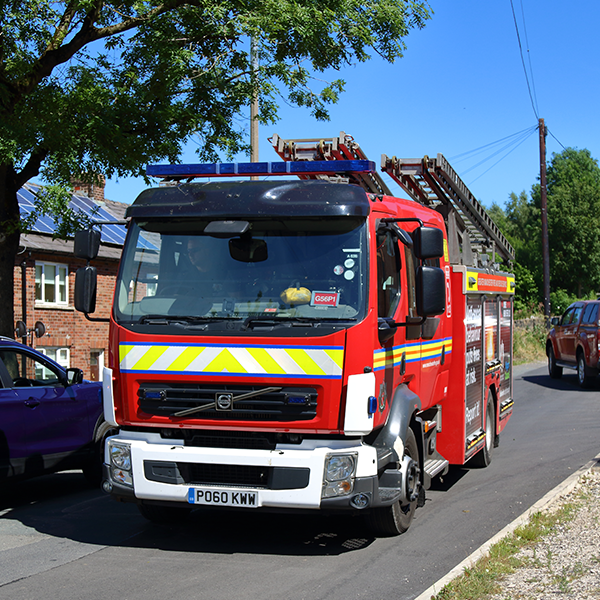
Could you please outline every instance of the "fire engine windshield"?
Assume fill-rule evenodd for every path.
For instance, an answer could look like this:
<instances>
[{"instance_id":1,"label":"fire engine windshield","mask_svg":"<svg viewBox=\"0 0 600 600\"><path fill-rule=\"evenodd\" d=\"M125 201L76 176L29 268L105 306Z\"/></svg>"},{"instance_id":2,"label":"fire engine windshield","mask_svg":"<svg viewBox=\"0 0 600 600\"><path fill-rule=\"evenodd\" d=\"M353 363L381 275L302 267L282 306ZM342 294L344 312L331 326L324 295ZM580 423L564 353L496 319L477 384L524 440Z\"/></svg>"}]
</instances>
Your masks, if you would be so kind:
<instances>
[{"instance_id":1,"label":"fire engine windshield","mask_svg":"<svg viewBox=\"0 0 600 600\"><path fill-rule=\"evenodd\" d=\"M115 318L120 324L171 323L186 326L202 323L225 323L229 329L249 329L262 320L275 323L288 321L353 323L364 317L367 286L366 222L362 219L345 217L334 219L296 219L236 221L132 222L126 244L116 289Z\"/></svg>"}]
</instances>

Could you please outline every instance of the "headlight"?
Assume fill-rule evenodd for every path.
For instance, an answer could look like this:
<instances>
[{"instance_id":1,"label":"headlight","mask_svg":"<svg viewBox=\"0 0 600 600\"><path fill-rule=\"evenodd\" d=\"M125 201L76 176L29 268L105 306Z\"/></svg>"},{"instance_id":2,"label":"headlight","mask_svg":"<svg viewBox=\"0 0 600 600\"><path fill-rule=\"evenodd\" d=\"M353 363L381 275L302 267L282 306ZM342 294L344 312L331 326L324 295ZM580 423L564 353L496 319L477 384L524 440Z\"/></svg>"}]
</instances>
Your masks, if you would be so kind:
<instances>
[{"instance_id":1,"label":"headlight","mask_svg":"<svg viewBox=\"0 0 600 600\"><path fill-rule=\"evenodd\" d=\"M332 454L326 456L324 468L324 477L322 489L322 497L326 498L347 495L353 491L357 454Z\"/></svg>"},{"instance_id":2,"label":"headlight","mask_svg":"<svg viewBox=\"0 0 600 600\"><path fill-rule=\"evenodd\" d=\"M355 460L353 455L330 455L326 462L325 478L330 482L339 481L346 479L354 474L355 466Z\"/></svg>"},{"instance_id":3,"label":"headlight","mask_svg":"<svg viewBox=\"0 0 600 600\"><path fill-rule=\"evenodd\" d=\"M109 450L111 464L119 469L127 470L131 470L131 459L130 446L114 443L110 443Z\"/></svg>"}]
</instances>

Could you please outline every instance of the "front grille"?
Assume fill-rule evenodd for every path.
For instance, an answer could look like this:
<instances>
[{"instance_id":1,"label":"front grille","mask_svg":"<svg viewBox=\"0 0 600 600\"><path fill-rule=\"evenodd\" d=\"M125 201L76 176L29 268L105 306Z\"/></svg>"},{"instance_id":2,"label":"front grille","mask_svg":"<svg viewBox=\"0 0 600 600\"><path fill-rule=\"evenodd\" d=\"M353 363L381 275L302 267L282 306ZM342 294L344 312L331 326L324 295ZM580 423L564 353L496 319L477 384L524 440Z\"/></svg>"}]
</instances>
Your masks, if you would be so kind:
<instances>
[{"instance_id":1,"label":"front grille","mask_svg":"<svg viewBox=\"0 0 600 600\"><path fill-rule=\"evenodd\" d=\"M310 469L306 468L245 465L217 464L155 461L144 461L144 472L146 479L157 482L178 485L201 485L243 487L281 490L288 489L302 489L308 486L310 478Z\"/></svg>"},{"instance_id":2,"label":"front grille","mask_svg":"<svg viewBox=\"0 0 600 600\"><path fill-rule=\"evenodd\" d=\"M186 474L182 473L186 483L195 484L204 484L233 485L255 487L266 487L269 479L272 467L253 466L241 465L230 465L179 463L179 467L187 470Z\"/></svg>"},{"instance_id":3,"label":"front grille","mask_svg":"<svg viewBox=\"0 0 600 600\"><path fill-rule=\"evenodd\" d=\"M191 409L202 409L187 415L179 415L183 418L205 419L226 421L230 420L291 422L315 419L317 411L317 391L313 388L280 387L268 386L249 386L182 384L163 384L155 382L142 384L138 391L139 409L146 414L159 416L178 417L177 413ZM230 409L217 409L217 401L219 397L232 400ZM257 393L248 398L236 401L237 396Z\"/></svg>"}]
</instances>

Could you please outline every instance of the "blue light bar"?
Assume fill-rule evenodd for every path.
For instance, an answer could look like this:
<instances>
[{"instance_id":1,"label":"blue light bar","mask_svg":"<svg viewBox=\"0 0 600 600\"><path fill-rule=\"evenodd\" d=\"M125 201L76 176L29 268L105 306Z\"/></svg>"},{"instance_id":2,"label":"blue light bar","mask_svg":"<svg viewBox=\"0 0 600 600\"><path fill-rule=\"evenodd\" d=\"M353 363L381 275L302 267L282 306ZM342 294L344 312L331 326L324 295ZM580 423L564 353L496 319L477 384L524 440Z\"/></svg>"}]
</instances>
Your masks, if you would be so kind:
<instances>
[{"instance_id":1,"label":"blue light bar","mask_svg":"<svg viewBox=\"0 0 600 600\"><path fill-rule=\"evenodd\" d=\"M254 176L305 175L326 175L352 173L373 173L377 171L374 161L364 160L336 160L334 161L291 161L244 163L214 163L194 164L150 165L146 168L147 175L162 178L228 177Z\"/></svg>"}]
</instances>

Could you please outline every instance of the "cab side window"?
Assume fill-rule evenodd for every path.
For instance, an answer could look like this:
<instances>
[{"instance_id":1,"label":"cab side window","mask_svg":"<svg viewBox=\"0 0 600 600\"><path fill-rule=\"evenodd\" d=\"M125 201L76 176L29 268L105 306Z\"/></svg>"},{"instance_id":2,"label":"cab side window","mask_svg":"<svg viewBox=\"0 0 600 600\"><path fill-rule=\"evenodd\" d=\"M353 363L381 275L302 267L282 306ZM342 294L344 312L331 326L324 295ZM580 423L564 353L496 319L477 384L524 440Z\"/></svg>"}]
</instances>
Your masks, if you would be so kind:
<instances>
[{"instance_id":1,"label":"cab side window","mask_svg":"<svg viewBox=\"0 0 600 600\"><path fill-rule=\"evenodd\" d=\"M587 305L582 318L582 324L591 325L595 325L598 320L598 308L600 306L596 303L591 303Z\"/></svg>"},{"instance_id":2,"label":"cab side window","mask_svg":"<svg viewBox=\"0 0 600 600\"><path fill-rule=\"evenodd\" d=\"M397 307L400 297L400 258L396 239L389 230L377 234L377 266L378 288L378 317L392 317Z\"/></svg>"}]
</instances>

